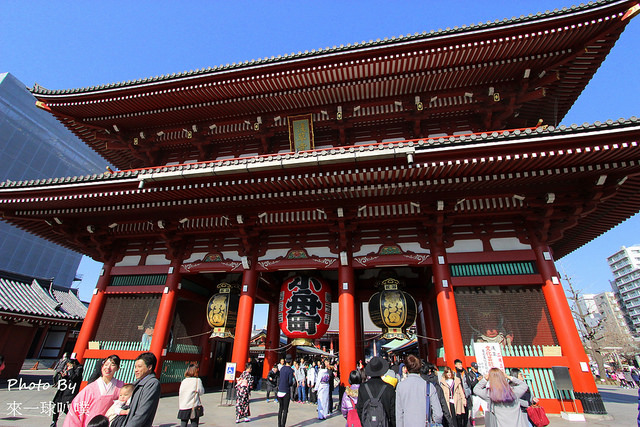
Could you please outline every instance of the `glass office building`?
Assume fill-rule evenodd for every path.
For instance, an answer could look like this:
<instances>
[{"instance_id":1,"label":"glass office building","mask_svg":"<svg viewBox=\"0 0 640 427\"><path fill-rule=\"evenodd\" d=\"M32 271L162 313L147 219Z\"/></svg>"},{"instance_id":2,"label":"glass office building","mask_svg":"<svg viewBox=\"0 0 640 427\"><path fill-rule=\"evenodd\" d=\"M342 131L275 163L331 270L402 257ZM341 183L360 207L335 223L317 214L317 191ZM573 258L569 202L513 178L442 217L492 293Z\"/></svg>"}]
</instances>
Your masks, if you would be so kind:
<instances>
[{"instance_id":1,"label":"glass office building","mask_svg":"<svg viewBox=\"0 0 640 427\"><path fill-rule=\"evenodd\" d=\"M85 175L104 172L108 163L76 137L51 115L35 107L35 99L23 84L10 73L0 73L0 180L18 181L54 177ZM82 255L32 235L0 221L0 269L30 276L54 279L54 283L61 286L70 286L74 279Z\"/></svg>"}]
</instances>

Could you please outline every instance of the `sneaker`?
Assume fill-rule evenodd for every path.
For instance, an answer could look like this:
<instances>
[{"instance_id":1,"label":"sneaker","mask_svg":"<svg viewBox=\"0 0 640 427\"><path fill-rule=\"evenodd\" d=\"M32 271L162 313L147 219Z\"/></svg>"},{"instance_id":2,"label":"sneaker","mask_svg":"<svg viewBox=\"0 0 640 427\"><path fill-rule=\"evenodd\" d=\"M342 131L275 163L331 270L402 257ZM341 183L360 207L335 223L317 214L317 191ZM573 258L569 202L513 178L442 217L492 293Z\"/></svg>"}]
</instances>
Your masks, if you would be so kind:
<instances>
[{"instance_id":1,"label":"sneaker","mask_svg":"<svg viewBox=\"0 0 640 427\"><path fill-rule=\"evenodd\" d=\"M250 418L249 417L245 417L247 418L244 418L245 423L246 422L250 422Z\"/></svg>"}]
</instances>

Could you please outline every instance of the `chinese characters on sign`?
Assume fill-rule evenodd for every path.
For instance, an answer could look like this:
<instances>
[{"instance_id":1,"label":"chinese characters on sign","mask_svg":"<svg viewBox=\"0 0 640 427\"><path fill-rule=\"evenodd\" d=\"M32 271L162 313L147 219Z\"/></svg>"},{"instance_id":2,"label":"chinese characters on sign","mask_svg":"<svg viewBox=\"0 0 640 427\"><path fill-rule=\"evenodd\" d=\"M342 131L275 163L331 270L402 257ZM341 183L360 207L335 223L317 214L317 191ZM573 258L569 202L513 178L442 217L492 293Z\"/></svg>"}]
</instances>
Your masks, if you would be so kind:
<instances>
[{"instance_id":1,"label":"chinese characters on sign","mask_svg":"<svg viewBox=\"0 0 640 427\"><path fill-rule=\"evenodd\" d=\"M290 144L291 151L299 151L310 150L314 148L314 140L312 118L311 113L306 115L288 117L288 121Z\"/></svg>"},{"instance_id":2,"label":"chinese characters on sign","mask_svg":"<svg viewBox=\"0 0 640 427\"><path fill-rule=\"evenodd\" d=\"M498 368L504 371L505 368L500 346L498 343L474 343L474 349L479 372L483 375L486 376L489 370L494 367Z\"/></svg>"},{"instance_id":3,"label":"chinese characters on sign","mask_svg":"<svg viewBox=\"0 0 640 427\"><path fill-rule=\"evenodd\" d=\"M296 276L285 281L281 287L278 318L283 333L290 338L303 340L294 345L310 345L310 340L321 337L326 331L330 322L331 306L331 296L328 285L320 279L315 277Z\"/></svg>"}]
</instances>

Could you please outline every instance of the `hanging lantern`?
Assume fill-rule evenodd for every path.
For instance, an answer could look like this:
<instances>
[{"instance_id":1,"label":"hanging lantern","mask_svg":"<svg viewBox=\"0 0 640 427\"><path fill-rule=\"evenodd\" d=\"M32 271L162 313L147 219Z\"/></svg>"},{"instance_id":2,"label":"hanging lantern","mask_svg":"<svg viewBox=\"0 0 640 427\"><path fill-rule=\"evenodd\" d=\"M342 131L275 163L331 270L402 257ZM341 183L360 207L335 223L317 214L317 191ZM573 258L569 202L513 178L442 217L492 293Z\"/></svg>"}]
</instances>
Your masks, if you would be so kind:
<instances>
[{"instance_id":1,"label":"hanging lantern","mask_svg":"<svg viewBox=\"0 0 640 427\"><path fill-rule=\"evenodd\" d=\"M285 281L281 287L278 314L278 318L281 329L286 336L293 339L292 345L313 345L313 340L323 336L328 329L331 317L331 294L328 284L321 279L315 277L295 276Z\"/></svg>"},{"instance_id":2,"label":"hanging lantern","mask_svg":"<svg viewBox=\"0 0 640 427\"><path fill-rule=\"evenodd\" d=\"M220 283L217 287L220 291L211 297L207 305L207 320L209 324L213 329L212 338L216 337L221 338L231 337L236 324L239 302L239 298L237 285L233 285L226 283Z\"/></svg>"},{"instance_id":3,"label":"hanging lantern","mask_svg":"<svg viewBox=\"0 0 640 427\"><path fill-rule=\"evenodd\" d=\"M410 338L405 330L412 325L416 317L416 303L414 299L410 294L398 289L399 281L394 278L387 278L381 282L382 290L374 294L370 299L368 304L369 314L371 319L374 324L382 329L382 337L386 339L392 339L396 338L405 339Z\"/></svg>"}]
</instances>

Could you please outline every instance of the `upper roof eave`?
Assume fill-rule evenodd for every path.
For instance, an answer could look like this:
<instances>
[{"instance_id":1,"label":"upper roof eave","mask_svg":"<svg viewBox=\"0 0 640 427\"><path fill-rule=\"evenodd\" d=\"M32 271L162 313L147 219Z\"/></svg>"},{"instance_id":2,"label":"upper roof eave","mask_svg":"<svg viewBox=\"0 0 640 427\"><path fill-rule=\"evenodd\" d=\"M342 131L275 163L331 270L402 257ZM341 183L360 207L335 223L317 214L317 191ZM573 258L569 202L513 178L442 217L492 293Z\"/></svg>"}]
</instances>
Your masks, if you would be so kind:
<instances>
[{"instance_id":1,"label":"upper roof eave","mask_svg":"<svg viewBox=\"0 0 640 427\"><path fill-rule=\"evenodd\" d=\"M89 185L117 185L125 182L134 183L147 179L154 181L153 174L175 175L183 179L185 171L194 170L194 177L200 169L218 166L224 167L255 163L265 164L270 161L285 162L306 158L310 155L320 156L325 151L328 155L359 150L364 146L352 146L316 150L305 152L273 154L241 158L209 161L197 163L190 163L167 166L160 166L118 171L110 173L81 176L22 181L10 181L0 182L0 195L18 191L39 191L47 187L58 190L71 189ZM567 126L563 125L557 127L549 126L461 135L452 135L444 137L424 138L417 140L377 143L369 145L394 150L414 147L417 153L427 153L437 150L447 150L465 148L471 148L522 139L528 141L534 139L563 137L640 128L640 118L633 116L628 119L610 120L603 122L597 121L592 124ZM225 171L225 175L233 175Z\"/></svg>"},{"instance_id":2,"label":"upper roof eave","mask_svg":"<svg viewBox=\"0 0 640 427\"><path fill-rule=\"evenodd\" d=\"M292 64L320 57L328 58L334 56L357 52L366 52L372 49L378 49L390 46L401 46L426 40L434 40L465 35L480 33L498 28L504 29L534 23L541 23L551 20L565 19L604 9L612 10L635 4L635 0L599 0L594 2L566 7L515 18L490 21L485 23L457 26L442 30L410 34L358 43L316 49L295 54L286 54L261 59L206 68L135 80L81 88L57 90L49 90L35 83L30 90L37 97L43 99L56 99L90 94L109 93L133 88L137 89L169 82L174 83L192 80L208 76L220 76L238 71L248 71L266 67L277 64Z\"/></svg>"}]
</instances>

